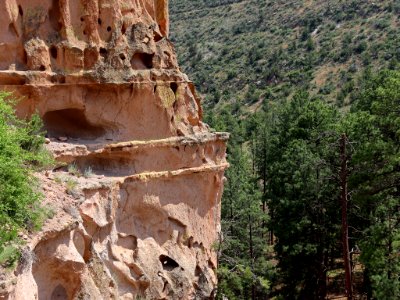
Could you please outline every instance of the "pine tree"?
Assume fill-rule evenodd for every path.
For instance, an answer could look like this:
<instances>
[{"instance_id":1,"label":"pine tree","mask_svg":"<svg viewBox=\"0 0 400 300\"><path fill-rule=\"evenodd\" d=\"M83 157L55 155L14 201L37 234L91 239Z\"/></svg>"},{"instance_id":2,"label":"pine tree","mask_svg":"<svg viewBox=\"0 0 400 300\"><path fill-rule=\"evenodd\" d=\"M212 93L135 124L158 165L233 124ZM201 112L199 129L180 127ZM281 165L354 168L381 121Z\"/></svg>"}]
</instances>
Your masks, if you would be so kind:
<instances>
[{"instance_id":1,"label":"pine tree","mask_svg":"<svg viewBox=\"0 0 400 300\"><path fill-rule=\"evenodd\" d=\"M278 265L284 286L281 294L287 299L324 299L326 295L326 279L327 267L330 249L335 247L338 237L340 220L338 208L339 193L334 175L336 171L334 161L338 157L336 148L338 113L335 109L318 100L312 101L306 93L298 93L292 101L286 103L277 113L275 124L271 130L268 155L266 162L269 177L268 188L269 201L267 206L275 212L270 224L277 239L275 250L279 261Z\"/></svg>"},{"instance_id":2,"label":"pine tree","mask_svg":"<svg viewBox=\"0 0 400 300\"><path fill-rule=\"evenodd\" d=\"M350 180L350 185L353 192L353 225L357 230L352 234L357 237L361 253L361 259L365 266L366 287L370 296L376 299L398 299L400 292L400 258L399 254L400 248L400 132L400 72L385 71L375 76L370 76L363 82L363 86L347 122L347 126L354 144L354 151L351 163L354 170Z\"/></svg>"}]
</instances>

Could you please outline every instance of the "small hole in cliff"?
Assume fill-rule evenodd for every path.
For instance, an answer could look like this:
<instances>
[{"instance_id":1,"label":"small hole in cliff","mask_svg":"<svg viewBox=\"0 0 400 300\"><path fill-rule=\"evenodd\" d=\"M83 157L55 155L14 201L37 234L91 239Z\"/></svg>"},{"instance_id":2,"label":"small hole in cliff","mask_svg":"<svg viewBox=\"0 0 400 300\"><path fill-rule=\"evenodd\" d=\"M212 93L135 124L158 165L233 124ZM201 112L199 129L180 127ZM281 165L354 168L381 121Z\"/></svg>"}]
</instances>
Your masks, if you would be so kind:
<instances>
[{"instance_id":1,"label":"small hole in cliff","mask_svg":"<svg viewBox=\"0 0 400 300\"><path fill-rule=\"evenodd\" d=\"M154 41L157 42L161 40L162 40L163 37L159 34L156 32L155 31L153 35L154 37Z\"/></svg>"},{"instance_id":2,"label":"small hole in cliff","mask_svg":"<svg viewBox=\"0 0 400 300\"><path fill-rule=\"evenodd\" d=\"M195 276L198 277L202 275L203 273L202 269L197 265L195 269Z\"/></svg>"},{"instance_id":3,"label":"small hole in cliff","mask_svg":"<svg viewBox=\"0 0 400 300\"><path fill-rule=\"evenodd\" d=\"M125 60L126 58L125 54L121 53L120 55L119 53L119 56L121 60Z\"/></svg>"},{"instance_id":4,"label":"small hole in cliff","mask_svg":"<svg viewBox=\"0 0 400 300\"><path fill-rule=\"evenodd\" d=\"M104 58L106 58L108 52L107 51L105 48L100 48L100 52L99 50L101 56Z\"/></svg>"},{"instance_id":5,"label":"small hole in cliff","mask_svg":"<svg viewBox=\"0 0 400 300\"><path fill-rule=\"evenodd\" d=\"M48 133L50 137L56 137L65 136L74 138L93 139L100 137L105 134L105 129L99 126L94 125L89 123L85 115L83 110L75 109L62 109L64 110L51 111L46 113L43 117L44 126Z\"/></svg>"},{"instance_id":6,"label":"small hole in cliff","mask_svg":"<svg viewBox=\"0 0 400 300\"><path fill-rule=\"evenodd\" d=\"M102 21L99 17L98 19L98 24L101 25L102 25Z\"/></svg>"},{"instance_id":7,"label":"small hole in cliff","mask_svg":"<svg viewBox=\"0 0 400 300\"><path fill-rule=\"evenodd\" d=\"M83 32L83 35L86 35L87 34L85 29Z\"/></svg>"},{"instance_id":8,"label":"small hole in cliff","mask_svg":"<svg viewBox=\"0 0 400 300\"><path fill-rule=\"evenodd\" d=\"M176 261L169 257L165 255L160 255L159 259L162 264L164 270L171 271L178 267L179 267L179 265Z\"/></svg>"},{"instance_id":9,"label":"small hole in cliff","mask_svg":"<svg viewBox=\"0 0 400 300\"><path fill-rule=\"evenodd\" d=\"M22 6L20 5L18 5L18 11L20 16L23 16L24 13L23 12Z\"/></svg>"},{"instance_id":10,"label":"small hole in cliff","mask_svg":"<svg viewBox=\"0 0 400 300\"><path fill-rule=\"evenodd\" d=\"M45 71L46 69L47 68L43 65L41 65L39 69L41 71Z\"/></svg>"},{"instance_id":11,"label":"small hole in cliff","mask_svg":"<svg viewBox=\"0 0 400 300\"><path fill-rule=\"evenodd\" d=\"M149 69L153 68L153 60L154 54L139 53L135 53L137 54L134 54L131 60L131 64L133 69L138 70Z\"/></svg>"},{"instance_id":12,"label":"small hole in cliff","mask_svg":"<svg viewBox=\"0 0 400 300\"><path fill-rule=\"evenodd\" d=\"M170 85L170 87L174 93L175 95L176 93L178 88L178 84L174 82L171 82Z\"/></svg>"},{"instance_id":13,"label":"small hole in cliff","mask_svg":"<svg viewBox=\"0 0 400 300\"><path fill-rule=\"evenodd\" d=\"M110 32L112 28L110 27L112 26L108 26L107 29L108 32Z\"/></svg>"},{"instance_id":14,"label":"small hole in cliff","mask_svg":"<svg viewBox=\"0 0 400 300\"><path fill-rule=\"evenodd\" d=\"M80 20L82 22L84 22L84 17L81 17Z\"/></svg>"},{"instance_id":15,"label":"small hole in cliff","mask_svg":"<svg viewBox=\"0 0 400 300\"><path fill-rule=\"evenodd\" d=\"M53 46L51 46L50 49L50 53L52 58L57 59L58 55L58 52L57 47Z\"/></svg>"}]
</instances>

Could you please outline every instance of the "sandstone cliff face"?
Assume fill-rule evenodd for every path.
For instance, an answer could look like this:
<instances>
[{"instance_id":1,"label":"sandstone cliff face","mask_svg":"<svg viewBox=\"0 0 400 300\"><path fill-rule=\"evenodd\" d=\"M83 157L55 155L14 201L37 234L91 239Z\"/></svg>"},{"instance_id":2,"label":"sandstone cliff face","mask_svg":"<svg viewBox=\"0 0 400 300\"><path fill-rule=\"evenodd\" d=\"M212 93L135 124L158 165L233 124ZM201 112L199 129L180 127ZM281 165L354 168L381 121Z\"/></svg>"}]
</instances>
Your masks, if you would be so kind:
<instances>
[{"instance_id":1,"label":"sandstone cliff face","mask_svg":"<svg viewBox=\"0 0 400 300\"><path fill-rule=\"evenodd\" d=\"M16 272L3 276L0 286L0 299L211 299L216 282L215 270L217 263L213 247L220 229L220 202L223 184L223 174L227 165L225 157L227 134L210 132L202 121L202 111L192 83L178 68L174 49L168 38L168 4L166 0L1 0L0 5L0 88L14 93L19 98L18 113L22 118L36 112L43 118L49 139L48 148L58 161L68 165L39 175L47 202L57 214L45 224L41 232L26 238L27 244Z\"/></svg>"}]
</instances>

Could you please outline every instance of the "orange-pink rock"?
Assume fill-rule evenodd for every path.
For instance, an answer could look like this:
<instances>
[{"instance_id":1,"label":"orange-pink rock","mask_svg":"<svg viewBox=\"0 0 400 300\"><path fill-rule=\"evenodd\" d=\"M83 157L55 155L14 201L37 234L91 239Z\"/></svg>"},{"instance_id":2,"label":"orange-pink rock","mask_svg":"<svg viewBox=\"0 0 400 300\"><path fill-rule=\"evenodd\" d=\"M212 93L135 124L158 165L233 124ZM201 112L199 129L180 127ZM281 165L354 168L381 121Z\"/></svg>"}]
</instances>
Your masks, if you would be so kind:
<instances>
[{"instance_id":1,"label":"orange-pink rock","mask_svg":"<svg viewBox=\"0 0 400 300\"><path fill-rule=\"evenodd\" d=\"M0 4L0 88L12 92L20 101L16 110L21 118L39 113L48 133L47 147L58 161L69 165L38 176L42 182L46 202L57 214L46 223L41 231L30 236L16 272L0 275L0 299L151 299L212 299L216 283L217 256L213 249L220 230L220 204L224 172L227 165L225 157L227 133L210 133L208 126L202 123L202 110L193 85L179 69L174 48L169 39L168 0L3 0Z\"/></svg>"}]
</instances>

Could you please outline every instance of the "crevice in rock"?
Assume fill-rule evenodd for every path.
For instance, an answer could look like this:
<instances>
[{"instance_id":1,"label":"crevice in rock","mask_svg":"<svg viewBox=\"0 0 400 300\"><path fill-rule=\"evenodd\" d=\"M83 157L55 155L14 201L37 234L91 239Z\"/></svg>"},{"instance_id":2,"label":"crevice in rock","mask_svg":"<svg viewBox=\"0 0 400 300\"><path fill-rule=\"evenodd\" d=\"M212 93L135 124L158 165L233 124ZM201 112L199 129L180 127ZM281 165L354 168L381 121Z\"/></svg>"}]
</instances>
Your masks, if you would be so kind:
<instances>
[{"instance_id":1,"label":"crevice in rock","mask_svg":"<svg viewBox=\"0 0 400 300\"><path fill-rule=\"evenodd\" d=\"M9 29L8 27L10 33L13 35L18 37L18 33L14 25L14 23L10 23L9 25Z\"/></svg>"},{"instance_id":2,"label":"crevice in rock","mask_svg":"<svg viewBox=\"0 0 400 300\"><path fill-rule=\"evenodd\" d=\"M175 95L176 93L178 88L178 84L175 82L171 82L170 85L170 87L174 93Z\"/></svg>"},{"instance_id":3,"label":"crevice in rock","mask_svg":"<svg viewBox=\"0 0 400 300\"><path fill-rule=\"evenodd\" d=\"M125 24L124 22L121 28L121 31L122 35L125 35L127 29Z\"/></svg>"},{"instance_id":4,"label":"crevice in rock","mask_svg":"<svg viewBox=\"0 0 400 300\"><path fill-rule=\"evenodd\" d=\"M64 110L59 110L47 112L43 117L43 121L46 129L50 137L56 137L65 136L75 138L91 139L95 139L100 137L104 135L106 131L104 127L97 126L90 124L85 115L84 111L79 109L62 109Z\"/></svg>"},{"instance_id":5,"label":"crevice in rock","mask_svg":"<svg viewBox=\"0 0 400 300\"><path fill-rule=\"evenodd\" d=\"M154 41L157 42L163 39L163 38L159 33L155 32L154 31L153 37L154 35Z\"/></svg>"},{"instance_id":6,"label":"crevice in rock","mask_svg":"<svg viewBox=\"0 0 400 300\"><path fill-rule=\"evenodd\" d=\"M52 45L54 46L51 46L49 50L50 52L50 54L53 59L57 59L58 55L58 51L56 46Z\"/></svg>"},{"instance_id":7,"label":"crevice in rock","mask_svg":"<svg viewBox=\"0 0 400 300\"><path fill-rule=\"evenodd\" d=\"M52 0L52 5L49 11L49 20L53 30L57 31L57 32L61 30L62 24L61 26L60 17L61 17L60 10L59 0Z\"/></svg>"},{"instance_id":8,"label":"crevice in rock","mask_svg":"<svg viewBox=\"0 0 400 300\"><path fill-rule=\"evenodd\" d=\"M173 259L168 256L164 255L160 255L159 259L162 264L164 270L169 271L171 271L180 266L179 265L174 259Z\"/></svg>"}]
</instances>

